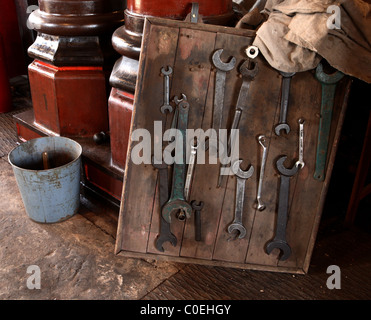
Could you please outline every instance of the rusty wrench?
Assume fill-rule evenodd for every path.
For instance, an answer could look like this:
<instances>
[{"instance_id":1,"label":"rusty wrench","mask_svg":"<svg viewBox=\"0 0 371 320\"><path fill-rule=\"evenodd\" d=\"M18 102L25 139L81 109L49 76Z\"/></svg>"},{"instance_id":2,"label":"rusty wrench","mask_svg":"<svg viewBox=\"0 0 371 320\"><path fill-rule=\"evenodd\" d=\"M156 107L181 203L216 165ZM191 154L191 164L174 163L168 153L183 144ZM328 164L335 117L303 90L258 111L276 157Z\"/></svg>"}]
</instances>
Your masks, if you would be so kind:
<instances>
[{"instance_id":1,"label":"rusty wrench","mask_svg":"<svg viewBox=\"0 0 371 320\"><path fill-rule=\"evenodd\" d=\"M288 215L288 207L290 184L290 177L294 176L298 171L299 167L295 165L290 169L285 168L283 164L287 157L288 156L283 156L278 159L276 163L277 169L281 175L280 178L280 183L279 198L277 218L276 229L276 233L274 239L267 244L266 249L266 253L269 254L276 248L281 249L281 254L279 259L282 261L286 260L290 257L291 253L291 249L289 245L286 240L286 231Z\"/></svg>"},{"instance_id":2,"label":"rusty wrench","mask_svg":"<svg viewBox=\"0 0 371 320\"><path fill-rule=\"evenodd\" d=\"M252 176L254 172L254 167L250 166L249 170L245 171L241 170L240 165L243 160L238 160L233 163L232 168L233 173L237 176L236 190L236 194L235 211L234 220L228 227L228 233L233 233L236 229L239 233L238 239L243 239L246 235L246 229L243 225L242 221L243 211L243 207L245 195L245 184L246 180Z\"/></svg>"},{"instance_id":3,"label":"rusty wrench","mask_svg":"<svg viewBox=\"0 0 371 320\"><path fill-rule=\"evenodd\" d=\"M159 195L160 207L161 209L168 199L169 195L168 188L168 166L163 160L160 164L156 164L152 156L152 164L154 168L158 169L159 179ZM163 243L169 242L175 247L177 244L177 239L174 234L171 233L170 225L161 215L160 220L160 232L156 240L155 245L156 249L160 251L160 252L164 252Z\"/></svg>"},{"instance_id":4,"label":"rusty wrench","mask_svg":"<svg viewBox=\"0 0 371 320\"><path fill-rule=\"evenodd\" d=\"M222 117L224 102L225 88L226 76L226 72L231 71L235 66L236 62L236 58L232 57L228 63L224 63L221 59L221 55L224 49L220 49L215 51L212 57L212 61L217 70L216 75L215 84L214 99L213 122L213 129L219 133L219 129L221 129L222 123Z\"/></svg>"},{"instance_id":5,"label":"rusty wrench","mask_svg":"<svg viewBox=\"0 0 371 320\"><path fill-rule=\"evenodd\" d=\"M186 162L186 130L188 125L188 121L189 103L186 101L180 101L178 107L178 111L177 128L180 134L177 137L181 138L182 155L182 159L181 163L174 162L172 187L170 199L165 204L162 209L162 216L169 224L171 221L171 213L175 211L179 211L184 212L187 218L190 218L192 212L192 208L190 204L185 200L184 195L185 180ZM176 140L176 151L180 147L180 143Z\"/></svg>"},{"instance_id":6,"label":"rusty wrench","mask_svg":"<svg viewBox=\"0 0 371 320\"><path fill-rule=\"evenodd\" d=\"M167 70L163 67L161 68L161 72L164 76L164 101L162 106L161 107L161 111L164 115L165 114L167 110L170 114L173 110L173 108L170 104L170 83L169 76L172 74L173 70L170 66L167 66Z\"/></svg>"},{"instance_id":7,"label":"rusty wrench","mask_svg":"<svg viewBox=\"0 0 371 320\"><path fill-rule=\"evenodd\" d=\"M280 131L283 130L288 134L290 132L290 128L288 124L287 123L287 118L289 99L290 92L291 78L295 75L295 71L294 73L280 72L283 78L282 82L281 97L281 104L280 113L279 124L276 125L275 130L276 135L280 136Z\"/></svg>"},{"instance_id":8,"label":"rusty wrench","mask_svg":"<svg viewBox=\"0 0 371 320\"><path fill-rule=\"evenodd\" d=\"M195 200L194 199L191 203L192 208L195 210L194 216L195 218L195 240L197 241L201 241L201 211L204 205L204 201L203 203L202 201L197 204Z\"/></svg>"},{"instance_id":9,"label":"rusty wrench","mask_svg":"<svg viewBox=\"0 0 371 320\"><path fill-rule=\"evenodd\" d=\"M321 63L317 67L316 72L316 76L317 80L321 83L322 89L321 115L320 120L317 146L316 163L314 177L316 180L323 181L325 177L325 170L327 155L329 136L331 127L332 115L333 108L336 88L336 84L344 77L344 74L339 71L332 74L327 74L323 71L323 67Z\"/></svg>"},{"instance_id":10,"label":"rusty wrench","mask_svg":"<svg viewBox=\"0 0 371 320\"><path fill-rule=\"evenodd\" d=\"M240 66L239 71L243 80L239 93L235 110L234 118L232 124L231 130L228 141L226 152L227 152L226 157L230 156L231 150L235 142L236 135L235 132L239 127L239 123L241 118L242 112L246 107L248 94L251 82L254 79L258 72L258 63L254 62L251 69L249 69L249 65L250 61L247 60ZM218 183L217 187L220 187L223 183L224 176L221 173L223 169L221 168L219 176ZM222 167L226 167L223 164Z\"/></svg>"}]
</instances>

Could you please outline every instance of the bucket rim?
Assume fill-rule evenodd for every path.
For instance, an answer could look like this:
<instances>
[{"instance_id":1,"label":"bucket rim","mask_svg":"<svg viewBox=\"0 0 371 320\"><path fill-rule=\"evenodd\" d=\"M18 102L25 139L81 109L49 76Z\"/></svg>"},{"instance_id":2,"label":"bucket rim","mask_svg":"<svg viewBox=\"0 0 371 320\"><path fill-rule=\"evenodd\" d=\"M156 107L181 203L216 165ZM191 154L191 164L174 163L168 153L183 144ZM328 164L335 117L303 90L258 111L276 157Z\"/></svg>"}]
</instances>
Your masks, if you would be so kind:
<instances>
[{"instance_id":1,"label":"bucket rim","mask_svg":"<svg viewBox=\"0 0 371 320\"><path fill-rule=\"evenodd\" d=\"M20 144L12 149L8 154L8 161L11 165L11 166L23 171L30 172L47 172L69 166L74 163L80 160L81 158L82 152L82 148L81 144L80 144L74 140L66 137L55 136L49 137L51 136L47 136L45 137L40 137L32 139ZM51 168L49 169L35 170L23 168L16 165L11 161L10 157L13 152L24 144L34 140L38 140L39 139L61 139L71 141L77 145L79 149L78 152L79 153L77 157L76 157L71 161L63 165L56 167Z\"/></svg>"}]
</instances>

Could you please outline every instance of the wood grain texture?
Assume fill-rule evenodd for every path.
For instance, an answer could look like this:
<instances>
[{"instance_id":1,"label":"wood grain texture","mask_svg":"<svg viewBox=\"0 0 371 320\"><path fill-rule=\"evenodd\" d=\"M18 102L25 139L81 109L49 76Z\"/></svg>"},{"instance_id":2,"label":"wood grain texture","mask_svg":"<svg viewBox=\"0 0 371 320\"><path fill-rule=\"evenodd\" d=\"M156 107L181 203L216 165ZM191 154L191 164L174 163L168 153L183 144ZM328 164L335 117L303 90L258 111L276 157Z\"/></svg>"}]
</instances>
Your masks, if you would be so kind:
<instances>
[{"instance_id":1,"label":"wood grain texture","mask_svg":"<svg viewBox=\"0 0 371 320\"><path fill-rule=\"evenodd\" d=\"M173 247L168 243L164 245L165 253L158 252L154 245L159 229L161 209L159 205L157 172L149 165L134 165L128 160L125 174L123 196L120 214L116 252L126 256L147 257L171 261L295 273L305 273L310 260L333 162L338 136L346 106L348 79L344 78L339 85L335 106L330 138L327 176L324 182L313 179L320 112L321 86L315 78L313 71L298 73L292 78L287 122L291 128L290 134L275 135L274 128L279 120L282 78L278 71L270 67L260 54L255 60L260 70L251 83L247 99L241 116L239 137L241 166L245 171L252 164L255 170L253 176L247 180L244 202L243 223L247 231L246 238L232 241L226 227L233 221L235 208L236 176L228 176L221 187L217 188L220 163L207 163L210 150L205 153L206 164L196 164L189 200L204 201L204 207L201 213L202 239L196 242L194 216L184 222L172 217L171 229L178 239L177 247ZM171 79L171 98L185 94L190 104L188 128L208 130L212 124L214 89L216 70L212 64L212 54L217 49L223 48L222 60L227 62L232 55L237 58L237 66L227 76L223 114L223 128L230 128L242 80L237 69L247 58L243 50L252 42L254 34L250 31L216 26L186 23L155 18L146 22L134 108L132 129L145 128L152 133L154 121L163 121L164 130L170 127L173 115L164 116L159 112L163 97L163 80L159 74L161 67L168 65L174 67ZM287 229L287 240L292 249L292 256L285 262L278 261L279 251L275 249L269 256L265 251L266 243L275 236L280 177L275 164L279 157L287 155L286 168L292 167L298 159L299 118L304 118L304 155L305 167L290 179L289 214ZM257 138L260 134L265 134L268 152L264 180L262 199L267 207L262 213L255 208L262 154ZM129 153L134 146L130 143Z\"/></svg>"}]
</instances>

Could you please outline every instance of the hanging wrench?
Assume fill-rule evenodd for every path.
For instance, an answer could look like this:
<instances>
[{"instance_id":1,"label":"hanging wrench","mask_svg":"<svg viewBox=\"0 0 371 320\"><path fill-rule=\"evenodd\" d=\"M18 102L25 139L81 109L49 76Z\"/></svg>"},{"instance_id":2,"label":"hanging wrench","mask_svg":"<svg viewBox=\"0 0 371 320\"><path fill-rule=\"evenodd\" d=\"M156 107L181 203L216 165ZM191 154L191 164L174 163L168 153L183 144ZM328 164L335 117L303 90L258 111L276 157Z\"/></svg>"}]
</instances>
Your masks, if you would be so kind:
<instances>
[{"instance_id":1,"label":"hanging wrench","mask_svg":"<svg viewBox=\"0 0 371 320\"><path fill-rule=\"evenodd\" d=\"M246 235L246 229L242 223L243 207L245 195L245 184L246 180L250 178L254 172L254 167L250 166L249 170L245 171L241 170L240 165L243 160L236 160L232 166L233 173L237 176L236 191L236 195L235 212L234 221L228 227L228 233L233 233L236 229L239 233L238 239L243 239Z\"/></svg>"},{"instance_id":2,"label":"hanging wrench","mask_svg":"<svg viewBox=\"0 0 371 320\"><path fill-rule=\"evenodd\" d=\"M301 170L305 165L304 160L304 126L305 120L301 118L301 119L298 120L299 126L299 158L297 162L294 164L298 167L300 166Z\"/></svg>"},{"instance_id":3,"label":"hanging wrench","mask_svg":"<svg viewBox=\"0 0 371 320\"><path fill-rule=\"evenodd\" d=\"M199 145L198 141L196 141L195 145L192 141L191 146L191 152L189 161L188 166L186 178L184 193L185 200L189 201L189 197L190 187L193 175L196 158L197 152Z\"/></svg>"},{"instance_id":4,"label":"hanging wrench","mask_svg":"<svg viewBox=\"0 0 371 320\"><path fill-rule=\"evenodd\" d=\"M167 202L162 209L162 216L169 224L171 221L171 213L175 211L179 211L184 212L186 217L190 218L192 212L192 208L189 203L185 200L184 195L185 180L186 156L186 130L188 125L188 121L189 103L186 101L181 101L178 105L179 113L177 121L177 128L181 136L176 136L181 139L182 145L182 159L181 163L174 162L172 187L170 199ZM176 140L176 150L179 150L181 144Z\"/></svg>"},{"instance_id":5,"label":"hanging wrench","mask_svg":"<svg viewBox=\"0 0 371 320\"><path fill-rule=\"evenodd\" d=\"M299 168L295 165L290 169L285 168L283 164L287 157L288 156L283 156L278 159L276 163L277 169L281 175L280 180L279 200L278 207L277 219L276 228L276 233L274 239L267 244L266 249L266 253L269 254L276 248L281 249L281 254L279 260L283 261L288 259L291 254L291 249L289 245L286 240L286 231L288 215L288 207L290 184L290 177L294 176L298 171Z\"/></svg>"},{"instance_id":6,"label":"hanging wrench","mask_svg":"<svg viewBox=\"0 0 371 320\"><path fill-rule=\"evenodd\" d=\"M154 168L158 169L159 175L159 193L160 209L165 204L169 197L168 188L168 165L163 161L159 164L155 164L154 158L152 156L152 164ZM160 220L160 232L156 240L155 245L156 249L160 251L160 252L164 252L163 243L169 242L175 247L177 244L177 239L174 234L171 233L170 225L161 215Z\"/></svg>"},{"instance_id":7,"label":"hanging wrench","mask_svg":"<svg viewBox=\"0 0 371 320\"><path fill-rule=\"evenodd\" d=\"M164 76L164 101L162 106L161 107L161 111L164 115L165 114L167 110L170 114L173 110L173 108L170 104L170 83L169 76L172 74L173 70L170 66L167 66L167 70L163 67L161 68L161 72Z\"/></svg>"},{"instance_id":8,"label":"hanging wrench","mask_svg":"<svg viewBox=\"0 0 371 320\"><path fill-rule=\"evenodd\" d=\"M283 78L282 82L281 97L281 106L280 113L279 124L276 125L275 130L276 135L280 136L280 131L283 130L288 134L290 132L290 128L288 124L287 123L287 116L289 100L290 88L291 83L291 79L295 74L296 73L292 73L280 72Z\"/></svg>"},{"instance_id":9,"label":"hanging wrench","mask_svg":"<svg viewBox=\"0 0 371 320\"><path fill-rule=\"evenodd\" d=\"M228 153L221 156L230 156L231 150L235 142L236 135L235 132L239 127L239 123L241 118L242 112L246 107L248 94L251 82L254 79L258 72L258 64L255 62L251 64L251 69L249 69L249 65L250 61L246 60L241 66L239 70L243 80L239 93L235 110L234 118L232 124L231 130L228 141L226 152ZM221 174L223 169L227 165L222 165L219 176L218 183L217 187L219 188L223 183L225 175Z\"/></svg>"},{"instance_id":10,"label":"hanging wrench","mask_svg":"<svg viewBox=\"0 0 371 320\"><path fill-rule=\"evenodd\" d=\"M204 205L204 201L203 203L202 201L197 204L195 200L194 199L191 203L192 208L195 210L194 216L195 218L195 240L197 241L201 241L201 211Z\"/></svg>"},{"instance_id":11,"label":"hanging wrench","mask_svg":"<svg viewBox=\"0 0 371 320\"><path fill-rule=\"evenodd\" d=\"M221 59L221 55L224 49L220 49L215 51L212 57L213 64L217 68L215 84L214 100L213 123L213 129L218 133L222 126L222 116L224 104L225 87L226 77L226 72L231 71L235 66L236 62L236 58L232 57L228 63L224 63Z\"/></svg>"},{"instance_id":12,"label":"hanging wrench","mask_svg":"<svg viewBox=\"0 0 371 320\"><path fill-rule=\"evenodd\" d=\"M333 74L327 74L323 71L323 67L321 63L317 66L316 73L316 77L319 82L321 82L322 90L321 114L319 126L318 140L317 145L316 164L314 176L315 180L323 181L325 177L325 170L329 137L331 127L333 106L334 102L336 88L336 84L344 77L344 74L338 71Z\"/></svg>"},{"instance_id":13,"label":"hanging wrench","mask_svg":"<svg viewBox=\"0 0 371 320\"><path fill-rule=\"evenodd\" d=\"M267 148L264 143L266 139L267 138L263 135L261 135L258 137L258 141L261 146L262 146L263 150L262 161L260 171L258 188L257 199L257 208L260 212L261 211L265 210L266 206L263 203L261 199L262 189L264 174L267 157Z\"/></svg>"}]
</instances>

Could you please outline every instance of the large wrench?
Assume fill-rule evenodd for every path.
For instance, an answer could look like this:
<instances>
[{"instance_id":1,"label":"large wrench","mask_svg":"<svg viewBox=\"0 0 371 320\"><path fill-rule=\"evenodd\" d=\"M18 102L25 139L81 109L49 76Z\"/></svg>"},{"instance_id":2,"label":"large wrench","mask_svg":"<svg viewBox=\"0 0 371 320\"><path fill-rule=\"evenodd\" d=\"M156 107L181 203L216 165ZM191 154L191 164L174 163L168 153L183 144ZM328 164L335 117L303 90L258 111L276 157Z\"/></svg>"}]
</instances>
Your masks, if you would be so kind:
<instances>
[{"instance_id":1,"label":"large wrench","mask_svg":"<svg viewBox=\"0 0 371 320\"><path fill-rule=\"evenodd\" d=\"M276 135L280 136L280 131L283 130L288 134L290 132L290 128L288 124L287 123L287 116L289 100L290 91L291 79L295 74L295 72L293 73L280 72L283 78L282 82L281 97L281 106L280 113L279 124L276 125L275 130Z\"/></svg>"},{"instance_id":2,"label":"large wrench","mask_svg":"<svg viewBox=\"0 0 371 320\"><path fill-rule=\"evenodd\" d=\"M321 113L319 128L317 147L316 162L314 177L317 180L323 181L325 177L325 170L327 155L329 136L331 127L333 106L335 97L336 85L344 76L343 72L338 71L332 74L327 74L323 71L323 67L321 63L317 66L316 73L316 77L319 82L321 82L322 90Z\"/></svg>"},{"instance_id":3,"label":"large wrench","mask_svg":"<svg viewBox=\"0 0 371 320\"><path fill-rule=\"evenodd\" d=\"M264 143L266 138L264 135L259 135L258 140L259 144L261 145L263 149L262 160L260 171L258 188L257 197L257 208L260 212L261 211L265 210L266 206L263 203L261 198L262 192L263 181L267 156L267 148Z\"/></svg>"},{"instance_id":4,"label":"large wrench","mask_svg":"<svg viewBox=\"0 0 371 320\"><path fill-rule=\"evenodd\" d=\"M185 200L184 195L185 180L186 164L186 131L188 125L188 121L189 103L186 101L181 101L178 106L178 113L177 128L182 137L182 148L183 154L181 163L174 162L172 187L170 199L167 202L162 209L162 217L169 223L171 223L171 213L175 211L179 211L184 212L187 218L190 218L192 212L192 208L190 204ZM176 143L176 150L179 145L177 140Z\"/></svg>"},{"instance_id":5,"label":"large wrench","mask_svg":"<svg viewBox=\"0 0 371 320\"><path fill-rule=\"evenodd\" d=\"M222 117L224 102L225 88L226 76L226 72L231 71L234 67L236 63L236 58L232 57L228 63L224 63L221 59L221 55L224 49L220 49L215 51L212 57L213 64L217 68L215 84L214 100L213 123L213 129L219 133L219 129L221 129L222 125Z\"/></svg>"},{"instance_id":6,"label":"large wrench","mask_svg":"<svg viewBox=\"0 0 371 320\"><path fill-rule=\"evenodd\" d=\"M239 93L235 110L234 118L232 124L231 130L228 141L227 145L226 156L230 156L232 146L234 145L236 136L234 133L239 127L239 123L241 118L242 112L246 107L248 94L251 82L254 79L258 72L258 63L254 62L251 69L249 69L249 60L246 60L239 69L241 75L243 80ZM220 187L223 183L224 175L219 174L218 184L217 187ZM220 174L223 169L221 167Z\"/></svg>"},{"instance_id":7,"label":"large wrench","mask_svg":"<svg viewBox=\"0 0 371 320\"><path fill-rule=\"evenodd\" d=\"M168 188L168 165L163 161L159 164L155 164L154 158L152 156L152 164L154 168L158 169L159 175L159 193L160 207L161 209L168 199L169 195ZM160 222L160 232L156 240L155 245L156 249L160 251L160 252L164 252L163 243L169 242L175 247L177 244L177 239L175 235L171 233L170 225L161 215Z\"/></svg>"},{"instance_id":8,"label":"large wrench","mask_svg":"<svg viewBox=\"0 0 371 320\"><path fill-rule=\"evenodd\" d=\"M170 66L167 66L167 70L163 67L161 68L161 72L164 76L164 101L162 106L161 107L161 111L164 115L167 110L170 113L174 110L170 104L170 83L169 76L172 74L173 70Z\"/></svg>"},{"instance_id":9,"label":"large wrench","mask_svg":"<svg viewBox=\"0 0 371 320\"><path fill-rule=\"evenodd\" d=\"M234 220L228 227L228 233L233 233L236 229L239 233L238 239L243 239L246 235L246 229L243 225L242 221L243 211L243 207L245 195L245 184L246 180L252 176L254 172L254 167L250 166L249 170L245 171L241 170L240 165L243 160L238 160L233 163L232 168L233 173L237 176L236 190L236 194L235 211Z\"/></svg>"},{"instance_id":10,"label":"large wrench","mask_svg":"<svg viewBox=\"0 0 371 320\"><path fill-rule=\"evenodd\" d=\"M286 240L286 231L288 215L288 207L290 184L290 177L294 176L298 171L299 167L295 165L290 169L285 168L283 164L287 157L288 156L283 156L278 159L276 163L277 169L281 175L280 179L280 183L279 198L277 220L276 229L276 233L274 239L267 244L266 249L267 254L269 254L276 248L281 249L281 254L279 260L283 261L288 259L291 254L291 249L289 245Z\"/></svg>"},{"instance_id":11,"label":"large wrench","mask_svg":"<svg viewBox=\"0 0 371 320\"><path fill-rule=\"evenodd\" d=\"M197 204L195 200L194 199L191 203L192 208L195 210L194 216L195 218L195 240L197 241L201 241L201 211L204 205L204 202L202 201Z\"/></svg>"}]
</instances>

